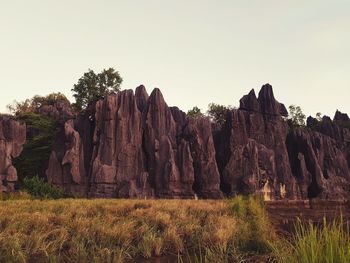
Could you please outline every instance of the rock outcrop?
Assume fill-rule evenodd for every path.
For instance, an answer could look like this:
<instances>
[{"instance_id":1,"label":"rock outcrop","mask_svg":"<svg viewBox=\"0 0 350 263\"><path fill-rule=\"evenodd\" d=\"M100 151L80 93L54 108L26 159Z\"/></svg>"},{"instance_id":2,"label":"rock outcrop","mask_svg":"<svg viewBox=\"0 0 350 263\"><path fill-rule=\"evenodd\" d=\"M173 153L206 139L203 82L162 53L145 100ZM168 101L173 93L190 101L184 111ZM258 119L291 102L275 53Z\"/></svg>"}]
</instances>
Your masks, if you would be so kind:
<instances>
[{"instance_id":1,"label":"rock outcrop","mask_svg":"<svg viewBox=\"0 0 350 263\"><path fill-rule=\"evenodd\" d=\"M225 122L219 125L214 124L206 117L191 118L176 107L168 107L159 89L154 89L149 97L144 86L139 86L136 91L126 90L111 95L93 104L82 114L66 122L57 137L50 159L47 175L49 181L64 188L67 192L92 197L142 198L220 198L233 195L259 193L266 199L273 200L286 198L291 199L320 198L337 199L350 198L350 138L349 119L347 115L337 112L333 121L327 117L320 121L312 118L308 119L308 127L293 128L284 118L289 115L284 105L275 99L271 85L267 84L261 88L257 98L254 89L240 100L240 108L228 111Z\"/></svg>"},{"instance_id":2,"label":"rock outcrop","mask_svg":"<svg viewBox=\"0 0 350 263\"><path fill-rule=\"evenodd\" d=\"M57 121L63 122L74 117L74 113L71 106L69 101L67 100L62 99L56 101L49 105L44 105L37 109L36 113L49 117Z\"/></svg>"},{"instance_id":3,"label":"rock outcrop","mask_svg":"<svg viewBox=\"0 0 350 263\"><path fill-rule=\"evenodd\" d=\"M284 105L275 100L271 86L268 84L263 86L257 99L254 90L240 100L240 109L229 112L226 122L222 128L215 136L217 157L221 175L221 183L223 192L228 195L260 193L267 199L278 199L286 197L293 199L298 198L295 179L292 175L289 163L286 144L285 143L288 132L288 124L281 118L287 114Z\"/></svg>"},{"instance_id":4,"label":"rock outcrop","mask_svg":"<svg viewBox=\"0 0 350 263\"><path fill-rule=\"evenodd\" d=\"M132 90L125 90L116 94L112 94L90 106L86 112L75 120L70 120L65 123L64 128L58 136L51 155L47 175L49 181L54 184L65 188L67 192L94 197L143 198L155 197L164 198L194 198L196 194L200 197L207 198L221 198L222 194L220 190L220 177L215 159L215 151L209 118L199 120L187 118L185 113L175 107L168 107L160 90L156 89L149 96L143 86L139 86L134 94Z\"/></svg>"},{"instance_id":5,"label":"rock outcrop","mask_svg":"<svg viewBox=\"0 0 350 263\"><path fill-rule=\"evenodd\" d=\"M332 138L321 133L300 128L297 128L289 133L287 140L288 151L289 155L292 172L298 183L302 199L318 197L324 199L343 199L349 197L350 191L350 176L348 158L349 158L346 145Z\"/></svg>"},{"instance_id":6,"label":"rock outcrop","mask_svg":"<svg viewBox=\"0 0 350 263\"><path fill-rule=\"evenodd\" d=\"M0 116L0 192L13 191L18 178L17 177L17 172L15 168L12 164L12 159L19 156L22 151L24 144L26 140L26 129L25 125L18 122L7 116Z\"/></svg>"}]
</instances>

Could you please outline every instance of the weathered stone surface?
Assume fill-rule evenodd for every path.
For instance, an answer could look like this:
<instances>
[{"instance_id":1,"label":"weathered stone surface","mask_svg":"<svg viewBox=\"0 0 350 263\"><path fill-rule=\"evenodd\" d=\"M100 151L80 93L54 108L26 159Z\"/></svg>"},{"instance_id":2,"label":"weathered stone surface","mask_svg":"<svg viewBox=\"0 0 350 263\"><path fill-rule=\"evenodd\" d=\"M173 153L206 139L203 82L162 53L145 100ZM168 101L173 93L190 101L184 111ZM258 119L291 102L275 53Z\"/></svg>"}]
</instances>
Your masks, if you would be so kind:
<instances>
[{"instance_id":1,"label":"weathered stone surface","mask_svg":"<svg viewBox=\"0 0 350 263\"><path fill-rule=\"evenodd\" d=\"M334 117L334 121L350 121L350 119L348 115L348 114L340 112L341 111L337 110Z\"/></svg>"},{"instance_id":2,"label":"weathered stone surface","mask_svg":"<svg viewBox=\"0 0 350 263\"><path fill-rule=\"evenodd\" d=\"M87 182L86 177L87 178L84 161L84 147L79 132L75 129L74 120L69 120L64 125L64 130L57 135L57 139L50 156L48 168L46 174L49 182L55 185L65 188L67 192L73 194L86 195L87 188L86 187Z\"/></svg>"},{"instance_id":3,"label":"weathered stone surface","mask_svg":"<svg viewBox=\"0 0 350 263\"><path fill-rule=\"evenodd\" d=\"M330 117L324 115L321 121L316 120L315 118L309 117L308 116L307 122L307 126L312 129L328 136L338 141L344 142L346 143L350 143L350 120L346 120L346 114L344 115L339 115L339 111L338 113L335 117L333 122Z\"/></svg>"},{"instance_id":4,"label":"weathered stone surface","mask_svg":"<svg viewBox=\"0 0 350 263\"><path fill-rule=\"evenodd\" d=\"M242 97L240 101L240 108L241 110L245 110L253 112L260 112L260 105L255 93L255 91L253 88L249 93L249 94Z\"/></svg>"},{"instance_id":5,"label":"weathered stone surface","mask_svg":"<svg viewBox=\"0 0 350 263\"><path fill-rule=\"evenodd\" d=\"M259 97L257 100L254 92L252 91L246 96L241 99L241 109L231 111L225 123L220 131L215 134L217 160L221 176L221 183L222 189L227 195L246 194L259 192L268 199L293 198L298 198L298 193L295 179L292 175L289 163L286 145L285 143L288 130L288 125L283 119L281 115L285 115L285 107L276 101L270 85L264 85L259 93Z\"/></svg>"},{"instance_id":6,"label":"weathered stone surface","mask_svg":"<svg viewBox=\"0 0 350 263\"><path fill-rule=\"evenodd\" d=\"M55 120L63 122L74 117L74 113L70 104L69 101L65 100L57 100L51 105L44 105L37 110L37 113L55 119Z\"/></svg>"},{"instance_id":7,"label":"weathered stone surface","mask_svg":"<svg viewBox=\"0 0 350 263\"><path fill-rule=\"evenodd\" d=\"M201 117L197 118L190 118L187 125L185 126L184 133L185 138L189 143L193 160L194 174L195 178L193 188L197 195L201 198L212 198L217 199L223 196L220 190L220 176L215 157L215 150L210 120L206 117Z\"/></svg>"},{"instance_id":8,"label":"weathered stone surface","mask_svg":"<svg viewBox=\"0 0 350 263\"><path fill-rule=\"evenodd\" d=\"M148 173L144 167L144 154L142 148L142 124L141 113L138 108L136 99L132 90L125 90L115 95L110 95L103 101L98 102L95 115L96 121L96 127L94 135L95 146L93 152L91 174L91 187L89 192L90 196L99 197L113 197L140 198L149 197L153 195L148 183Z\"/></svg>"},{"instance_id":9,"label":"weathered stone surface","mask_svg":"<svg viewBox=\"0 0 350 263\"><path fill-rule=\"evenodd\" d=\"M14 187L17 180L17 172L15 168L12 164L12 159L19 156L23 148L23 146L26 140L26 129L25 125L18 122L7 116L0 115L0 192L6 191L10 191L14 190Z\"/></svg>"},{"instance_id":10,"label":"weathered stone surface","mask_svg":"<svg viewBox=\"0 0 350 263\"><path fill-rule=\"evenodd\" d=\"M326 135L301 128L298 128L289 133L287 140L288 149L292 172L298 182L300 189L302 198L311 198L316 197L324 199L348 199L350 192L350 175L347 156L346 146Z\"/></svg>"},{"instance_id":11,"label":"weathered stone surface","mask_svg":"<svg viewBox=\"0 0 350 263\"><path fill-rule=\"evenodd\" d=\"M142 85L141 85L137 87L135 91L135 94L137 106L140 112L143 112L147 105L147 101L149 97L149 96L144 86Z\"/></svg>"},{"instance_id":12,"label":"weathered stone surface","mask_svg":"<svg viewBox=\"0 0 350 263\"><path fill-rule=\"evenodd\" d=\"M284 105L284 104L278 102L274 97L274 96L271 84L266 84L264 85L263 85L259 93L259 97L258 99L261 113L267 115L274 115L278 116L280 115L286 117L288 116L288 112Z\"/></svg>"},{"instance_id":13,"label":"weathered stone surface","mask_svg":"<svg viewBox=\"0 0 350 263\"><path fill-rule=\"evenodd\" d=\"M178 138L178 132L177 123L174 119L171 111L165 102L162 94L159 89L154 89L150 96L143 116L144 134L144 140L143 140L145 152L147 159L147 165L151 182L154 188L157 197L168 198L172 197L179 198L190 198L194 197L194 193L192 187L194 180L194 175L193 162L188 142L181 138Z\"/></svg>"},{"instance_id":14,"label":"weathered stone surface","mask_svg":"<svg viewBox=\"0 0 350 263\"><path fill-rule=\"evenodd\" d=\"M327 116L321 121L311 118L307 119L309 128L291 128L285 119L287 112L286 107L275 99L271 85L267 84L261 88L257 99L254 90L240 100L240 109L229 111L225 123L219 125L210 122L209 118L189 118L178 107L168 107L159 89L154 89L149 97L144 86L139 86L134 94L132 90L125 90L90 105L88 109L74 120L69 120L58 135L50 160L50 164L47 173L49 181L62 186L69 192L94 197L151 198L198 198L220 198L227 195L258 193L271 200L286 198L293 199L304 199L309 197L332 198L350 198L349 180L350 154L350 138L346 115L337 112L333 121ZM11 169L7 173L14 175Z\"/></svg>"}]
</instances>

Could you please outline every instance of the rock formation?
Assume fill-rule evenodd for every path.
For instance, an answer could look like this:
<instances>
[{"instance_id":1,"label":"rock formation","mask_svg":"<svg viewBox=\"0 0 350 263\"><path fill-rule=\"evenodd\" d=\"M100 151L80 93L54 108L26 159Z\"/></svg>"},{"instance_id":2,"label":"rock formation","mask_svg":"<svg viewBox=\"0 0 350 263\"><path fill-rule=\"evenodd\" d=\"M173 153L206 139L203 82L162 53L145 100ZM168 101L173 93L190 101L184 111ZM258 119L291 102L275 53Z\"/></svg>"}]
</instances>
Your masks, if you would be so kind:
<instances>
[{"instance_id":1,"label":"rock formation","mask_svg":"<svg viewBox=\"0 0 350 263\"><path fill-rule=\"evenodd\" d=\"M287 140L288 151L289 155L292 172L298 183L302 198L311 198L318 197L324 199L343 199L349 197L350 191L349 153L346 144L335 140L332 138L321 133L301 128L297 128L289 133Z\"/></svg>"},{"instance_id":2,"label":"rock formation","mask_svg":"<svg viewBox=\"0 0 350 263\"><path fill-rule=\"evenodd\" d=\"M286 119L288 113L285 106L275 99L271 85L266 84L261 89L257 97L253 89L240 100L240 108L227 111L226 121L217 125L205 117L189 117L177 107L168 107L159 89L154 89L149 96L144 86L137 87L135 91L127 90L108 95L104 99L91 104L83 113L73 118L69 105L57 105L51 109L46 109L42 114L58 120L61 126L53 146L46 174L49 182L64 188L70 194L91 197L127 198L218 198L240 194L250 194L257 193L270 200L284 199L304 199L308 198L341 199L350 198L350 121L348 115L337 111L333 120L326 116L321 120L308 117L308 127L293 127ZM1 141L0 153L5 157L0 160L0 170L3 186L15 181L15 171L10 161L12 157L17 156L24 141L23 137L12 134L23 132L24 128L14 121L1 121L0 137ZM12 127L8 133L2 131L10 129L5 127Z\"/></svg>"},{"instance_id":3,"label":"rock formation","mask_svg":"<svg viewBox=\"0 0 350 263\"><path fill-rule=\"evenodd\" d=\"M288 131L288 126L287 122L283 120L282 116L286 116L287 111L284 106L275 100L271 86L268 84L263 86L257 98L253 90L247 95L240 100L240 109L229 112L226 122L221 129L215 135L217 158L221 176L221 183L223 192L229 196L241 193L248 194L259 192L264 195L266 199L279 199L285 197L295 199L299 197L297 192L295 179L292 175L289 163L286 144L285 143Z\"/></svg>"},{"instance_id":4,"label":"rock formation","mask_svg":"<svg viewBox=\"0 0 350 263\"><path fill-rule=\"evenodd\" d=\"M86 112L75 120L67 121L62 132L58 136L51 155L47 175L49 181L54 184L65 188L67 192L95 197L144 198L152 197L165 198L194 198L196 193L199 197L208 198L218 198L222 197L220 189L220 177L215 159L215 151L209 118L204 118L200 120L188 119L185 113L175 107L168 107L160 91L156 88L149 97L143 86L139 86L134 94L132 90L125 90L116 94L112 94L90 106Z\"/></svg>"},{"instance_id":5,"label":"rock formation","mask_svg":"<svg viewBox=\"0 0 350 263\"><path fill-rule=\"evenodd\" d=\"M26 139L26 129L25 125L18 122L7 116L0 116L0 192L5 192L14 190L15 183L17 182L17 172L15 168L12 164L12 159L19 156L23 148L23 144L25 143Z\"/></svg>"},{"instance_id":6,"label":"rock formation","mask_svg":"<svg viewBox=\"0 0 350 263\"><path fill-rule=\"evenodd\" d=\"M56 101L51 104L47 105L43 105L39 108L36 111L36 113L49 117L57 121L59 121L64 122L64 121L74 117L74 114L71 106L68 100L61 99Z\"/></svg>"}]
</instances>

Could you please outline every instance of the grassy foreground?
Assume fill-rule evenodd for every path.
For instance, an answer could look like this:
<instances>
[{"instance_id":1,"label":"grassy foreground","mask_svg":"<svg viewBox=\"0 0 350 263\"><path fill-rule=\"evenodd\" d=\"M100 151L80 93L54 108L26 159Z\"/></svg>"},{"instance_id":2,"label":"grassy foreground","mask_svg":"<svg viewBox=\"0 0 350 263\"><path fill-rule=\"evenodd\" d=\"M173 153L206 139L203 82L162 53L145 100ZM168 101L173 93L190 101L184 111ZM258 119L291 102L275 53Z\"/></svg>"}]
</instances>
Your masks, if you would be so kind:
<instances>
[{"instance_id":1,"label":"grassy foreground","mask_svg":"<svg viewBox=\"0 0 350 263\"><path fill-rule=\"evenodd\" d=\"M163 255L200 255L201 261L214 262L228 262L235 261L247 253L268 253L270 250L268 241L273 239L264 210L258 199L252 198L247 199L237 198L230 201L160 200L86 200L80 199L44 200L16 200L0 201L0 262L26 262L30 261L55 262L119 262L138 257L146 258Z\"/></svg>"},{"instance_id":2,"label":"grassy foreground","mask_svg":"<svg viewBox=\"0 0 350 263\"><path fill-rule=\"evenodd\" d=\"M349 229L344 228L341 222L330 224L325 223L320 227L299 223L296 227L296 232L292 240L283 240L276 236L266 214L263 202L257 197L238 197L228 200L96 200L74 199L46 200L30 200L28 195L24 194L17 197L24 200L14 200L16 196L0 203L0 262L131 262L136 258L146 258L171 255L177 257L179 262L201 263L206 262L245 262L244 259L253 255L264 255L276 262L294 262L309 263L318 262L350 262L350 250Z\"/></svg>"}]
</instances>

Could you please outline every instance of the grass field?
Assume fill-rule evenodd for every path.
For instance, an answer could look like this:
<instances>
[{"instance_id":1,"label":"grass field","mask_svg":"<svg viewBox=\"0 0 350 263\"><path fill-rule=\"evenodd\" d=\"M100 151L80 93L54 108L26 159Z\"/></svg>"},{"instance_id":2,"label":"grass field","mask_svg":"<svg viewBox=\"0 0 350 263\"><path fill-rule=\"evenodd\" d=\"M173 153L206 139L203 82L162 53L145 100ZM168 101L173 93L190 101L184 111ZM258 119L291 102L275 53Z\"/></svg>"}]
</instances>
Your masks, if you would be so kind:
<instances>
[{"instance_id":1,"label":"grass field","mask_svg":"<svg viewBox=\"0 0 350 263\"><path fill-rule=\"evenodd\" d=\"M148 258L162 256L178 256L178 262L244 262L245 259L261 255L279 262L350 262L350 245L348 232L338 224L326 224L320 228L316 228L311 225L299 224L295 235L291 240L284 240L277 236L268 218L262 201L255 197L238 197L228 200L96 200L74 199L46 200L30 200L26 194L19 196L24 200L14 200L0 201L0 262L131 262L137 258Z\"/></svg>"}]
</instances>

